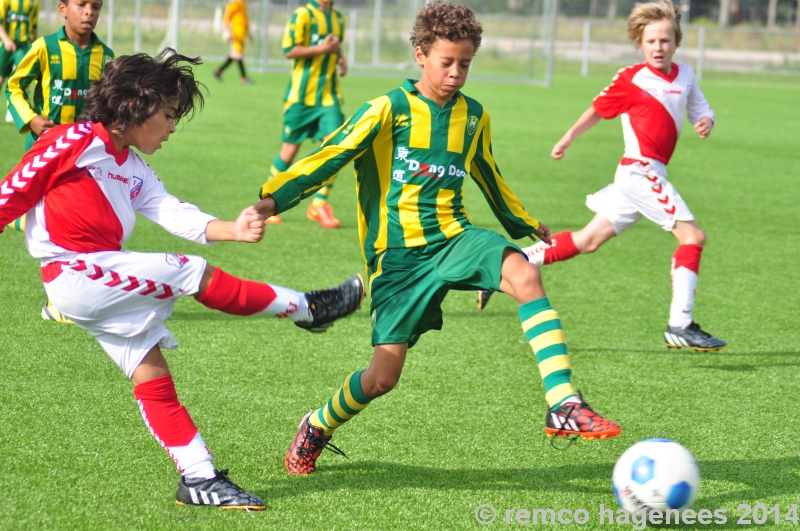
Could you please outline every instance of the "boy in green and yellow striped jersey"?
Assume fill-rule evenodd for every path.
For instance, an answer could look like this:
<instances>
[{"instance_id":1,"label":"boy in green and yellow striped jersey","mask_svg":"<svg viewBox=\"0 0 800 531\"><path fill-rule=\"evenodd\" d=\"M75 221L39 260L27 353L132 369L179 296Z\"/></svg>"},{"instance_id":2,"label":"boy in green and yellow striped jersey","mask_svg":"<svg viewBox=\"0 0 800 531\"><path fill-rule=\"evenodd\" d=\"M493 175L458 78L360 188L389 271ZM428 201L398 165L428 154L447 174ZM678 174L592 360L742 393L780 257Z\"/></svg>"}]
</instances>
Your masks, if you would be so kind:
<instances>
[{"instance_id":1,"label":"boy in green and yellow striped jersey","mask_svg":"<svg viewBox=\"0 0 800 531\"><path fill-rule=\"evenodd\" d=\"M464 180L469 174L482 191L497 218L512 237L535 236L549 242L549 228L530 217L501 177L492 153L490 117L480 103L460 93L481 38L481 27L467 6L437 2L427 6L418 14L411 40L415 47L415 61L423 68L420 81L407 80L401 87L364 105L321 148L263 185L257 207L265 217L292 208L354 159L357 184L359 232L369 273L374 353L369 369L350 374L341 387L327 402L304 417L284 462L293 475L314 472L317 457L330 441L335 429L365 408L371 400L390 391L399 380L408 350L425 331L442 329L441 303L449 290L467 290L489 285L517 299L522 327L536 357L549 407L545 429L549 436L581 436L589 439L615 437L622 431L617 424L594 413L572 386L570 363L560 319L546 297L538 267L529 263L519 248L499 234L472 226L462 203Z\"/></svg>"},{"instance_id":2,"label":"boy in green and yellow striped jersey","mask_svg":"<svg viewBox=\"0 0 800 531\"><path fill-rule=\"evenodd\" d=\"M296 10L287 24L283 41L283 49L285 57L293 60L291 77L285 93L284 118L282 137L283 145L271 168L272 177L288 169L295 157L304 139L310 138L314 141L324 140L344 123L344 118L341 109L343 101L341 87L337 76L346 76L347 62L339 50L345 33L345 22L343 16L332 8L333 0L310 0L308 4ZM326 200L334 183L333 179L318 190L307 210L307 217L318 222L325 228L337 228L340 224ZM281 223L281 218L276 215L269 219L267 223Z\"/></svg>"},{"instance_id":3,"label":"boy in green and yellow striped jersey","mask_svg":"<svg viewBox=\"0 0 800 531\"><path fill-rule=\"evenodd\" d=\"M36 37L39 9L39 0L0 0L0 44L0 88L2 88L5 80L13 71L15 66L21 62Z\"/></svg>"},{"instance_id":4,"label":"boy in green and yellow striped jersey","mask_svg":"<svg viewBox=\"0 0 800 531\"><path fill-rule=\"evenodd\" d=\"M98 81L107 63L114 59L113 51L99 40L93 31L98 21L103 0L59 0L58 7L59 15L65 19L65 24L57 33L36 39L7 82L6 95L9 110L21 134L26 134L25 151L29 150L37 139L51 127L74 122L83 110L86 96L92 82ZM72 324L49 300L42 310L42 318L66 324ZM25 231L25 215L9 226ZM31 103L26 90L34 84Z\"/></svg>"},{"instance_id":5,"label":"boy in green and yellow striped jersey","mask_svg":"<svg viewBox=\"0 0 800 531\"><path fill-rule=\"evenodd\" d=\"M65 25L57 33L37 39L19 64L8 82L6 93L9 109L21 134L27 133L25 148L30 149L36 139L48 129L57 125L73 123L83 110L86 94L92 82L99 80L105 65L114 58L113 51L100 41L93 31L97 23L102 5L102 0L60 0L58 6L59 13L65 20ZM29 102L26 90L34 81L33 102Z\"/></svg>"}]
</instances>

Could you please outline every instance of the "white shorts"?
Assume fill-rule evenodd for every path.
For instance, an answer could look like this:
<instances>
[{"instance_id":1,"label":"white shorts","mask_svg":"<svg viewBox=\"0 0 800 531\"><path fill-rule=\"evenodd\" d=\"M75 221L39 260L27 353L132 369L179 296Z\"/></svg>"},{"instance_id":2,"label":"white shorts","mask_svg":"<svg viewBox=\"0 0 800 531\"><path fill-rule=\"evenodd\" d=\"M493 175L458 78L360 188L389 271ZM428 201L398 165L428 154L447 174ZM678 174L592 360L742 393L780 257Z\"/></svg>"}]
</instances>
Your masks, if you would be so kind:
<instances>
[{"instance_id":1,"label":"white shorts","mask_svg":"<svg viewBox=\"0 0 800 531\"><path fill-rule=\"evenodd\" d=\"M648 218L666 231L672 231L676 221L692 221L694 217L674 187L666 178L666 167L658 161L647 162L624 159L617 169L614 183L587 197L586 204L589 209L601 215L611 222L618 235L633 225L643 216Z\"/></svg>"},{"instance_id":2,"label":"white shorts","mask_svg":"<svg viewBox=\"0 0 800 531\"><path fill-rule=\"evenodd\" d=\"M104 349L129 378L150 349L157 345L166 349L177 349L178 343L163 323L170 316L177 299L197 293L207 263L202 257L165 253L140 253L124 251L80 254L68 262L52 264L42 269L47 295L56 307L79 326L94 335Z\"/></svg>"}]
</instances>

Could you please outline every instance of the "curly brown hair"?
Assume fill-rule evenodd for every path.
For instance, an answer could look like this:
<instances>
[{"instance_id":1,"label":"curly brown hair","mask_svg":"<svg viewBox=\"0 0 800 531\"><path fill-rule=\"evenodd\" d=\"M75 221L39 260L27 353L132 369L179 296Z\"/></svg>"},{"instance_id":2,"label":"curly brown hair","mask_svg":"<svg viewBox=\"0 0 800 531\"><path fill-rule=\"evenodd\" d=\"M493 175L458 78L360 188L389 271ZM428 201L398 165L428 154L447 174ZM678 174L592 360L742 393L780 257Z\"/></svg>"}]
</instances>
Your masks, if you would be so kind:
<instances>
[{"instance_id":1,"label":"curly brown hair","mask_svg":"<svg viewBox=\"0 0 800 531\"><path fill-rule=\"evenodd\" d=\"M473 11L465 5L444 3L440 0L436 0L425 7L418 13L410 39L413 46L419 46L426 56L437 39L442 39L452 41L470 40L473 44L476 53L481 43L482 26L476 19Z\"/></svg>"},{"instance_id":2,"label":"curly brown hair","mask_svg":"<svg viewBox=\"0 0 800 531\"><path fill-rule=\"evenodd\" d=\"M641 46L641 41L644 27L648 25L665 19L671 21L674 29L675 41L676 48L680 46L682 38L682 31L680 27L681 13L675 7L670 0L662 0L652 3L636 3L629 18L627 31L629 40L638 48Z\"/></svg>"},{"instance_id":3,"label":"curly brown hair","mask_svg":"<svg viewBox=\"0 0 800 531\"><path fill-rule=\"evenodd\" d=\"M185 117L191 119L196 111L202 109L204 102L203 92L207 87L195 80L192 66L201 64L200 58L183 56L168 48L155 57L142 53L119 57L107 65L100 80L93 85L87 94L85 106L79 120L97 122L107 125L115 124L115 133L122 134L128 127L141 125L169 103L177 100L178 104L174 123Z\"/></svg>"}]
</instances>

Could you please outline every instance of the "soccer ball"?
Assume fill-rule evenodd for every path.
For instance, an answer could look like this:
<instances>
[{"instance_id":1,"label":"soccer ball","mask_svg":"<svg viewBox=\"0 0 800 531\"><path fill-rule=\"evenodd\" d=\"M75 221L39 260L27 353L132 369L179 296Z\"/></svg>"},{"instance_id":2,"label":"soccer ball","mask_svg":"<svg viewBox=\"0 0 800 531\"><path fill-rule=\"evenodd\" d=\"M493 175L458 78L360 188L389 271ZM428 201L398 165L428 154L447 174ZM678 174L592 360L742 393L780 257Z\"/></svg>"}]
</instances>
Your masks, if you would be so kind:
<instances>
[{"instance_id":1,"label":"soccer ball","mask_svg":"<svg viewBox=\"0 0 800 531\"><path fill-rule=\"evenodd\" d=\"M700 472L696 461L689 451L676 442L666 439L647 439L633 445L620 456L613 470L612 481L613 490L620 506L629 511L656 509L663 511L670 509L681 510L690 506L699 492Z\"/></svg>"}]
</instances>

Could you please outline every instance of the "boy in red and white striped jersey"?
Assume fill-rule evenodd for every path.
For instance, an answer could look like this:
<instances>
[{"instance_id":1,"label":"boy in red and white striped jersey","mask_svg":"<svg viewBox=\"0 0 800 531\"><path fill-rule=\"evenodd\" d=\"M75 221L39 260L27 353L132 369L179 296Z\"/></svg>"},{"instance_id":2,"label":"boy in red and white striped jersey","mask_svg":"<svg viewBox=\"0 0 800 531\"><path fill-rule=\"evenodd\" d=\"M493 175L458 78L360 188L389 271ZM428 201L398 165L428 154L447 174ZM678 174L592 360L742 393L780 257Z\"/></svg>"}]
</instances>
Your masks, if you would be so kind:
<instances>
[{"instance_id":1,"label":"boy in red and white striped jersey","mask_svg":"<svg viewBox=\"0 0 800 531\"><path fill-rule=\"evenodd\" d=\"M178 236L203 244L219 241L259 242L264 235L264 218L251 205L234 221L222 221L169 194L155 173L130 147L150 156L175 132L175 123L203 105L201 86L194 79L192 69L199 61L166 51L154 59L144 54L123 57L109 64L100 80L88 93L82 121L48 129L0 184L0 227L27 212L26 242L31 255L40 260L46 293L62 312L92 335L135 385L133 391L147 427L174 460L182 476L175 498L179 504L214 505L229 509L264 509L262 499L241 489L214 467L207 446L184 406L180 404L162 349L174 349L179 345L164 324L178 298L192 296L207 307L236 315L267 315L289 318L302 328L320 332L333 321L356 310L364 293L359 275L335 288L311 293L240 279L208 264L202 257L167 253L140 253L122 250L122 244L132 235L136 211Z\"/></svg>"},{"instance_id":2,"label":"boy in red and white striped jersey","mask_svg":"<svg viewBox=\"0 0 800 531\"><path fill-rule=\"evenodd\" d=\"M590 223L578 232L564 231L552 236L552 244L539 243L524 249L531 263L545 265L593 252L611 238L623 232L644 216L675 236L679 245L672 259L673 296L665 338L667 346L705 351L718 350L726 346L725 342L703 331L692 317L700 260L706 237L687 206L667 177L666 167L674 151L686 113L700 138L707 138L715 123L715 116L703 94L691 66L672 62L672 58L681 41L680 14L669 0L654 3L636 4L629 19L628 37L644 54L646 62L621 69L553 149L551 155L555 159L561 159L572 142L602 120L621 116L625 143L625 153L617 168L614 183L587 197L587 206L597 214ZM482 291L478 293L479 309L484 307L490 293Z\"/></svg>"}]
</instances>

